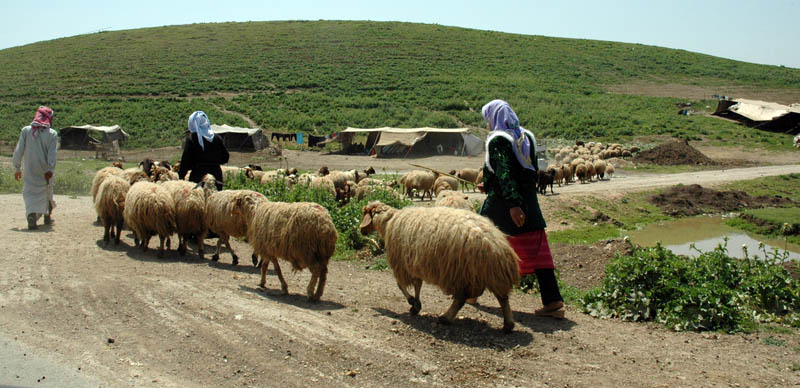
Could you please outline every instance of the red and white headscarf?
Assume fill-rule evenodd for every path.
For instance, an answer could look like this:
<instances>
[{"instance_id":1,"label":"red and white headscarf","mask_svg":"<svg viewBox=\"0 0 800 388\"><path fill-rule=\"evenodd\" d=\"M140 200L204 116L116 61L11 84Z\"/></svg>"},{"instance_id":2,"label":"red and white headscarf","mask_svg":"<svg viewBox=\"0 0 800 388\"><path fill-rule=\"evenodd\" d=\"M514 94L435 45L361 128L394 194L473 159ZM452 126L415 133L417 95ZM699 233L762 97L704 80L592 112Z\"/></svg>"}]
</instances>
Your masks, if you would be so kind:
<instances>
[{"instance_id":1,"label":"red and white headscarf","mask_svg":"<svg viewBox=\"0 0 800 388\"><path fill-rule=\"evenodd\" d=\"M40 132L50 128L52 124L52 119L54 115L53 111L51 108L44 106L40 106L37 110L34 118L31 124L32 130L32 134L35 138L39 131Z\"/></svg>"}]
</instances>

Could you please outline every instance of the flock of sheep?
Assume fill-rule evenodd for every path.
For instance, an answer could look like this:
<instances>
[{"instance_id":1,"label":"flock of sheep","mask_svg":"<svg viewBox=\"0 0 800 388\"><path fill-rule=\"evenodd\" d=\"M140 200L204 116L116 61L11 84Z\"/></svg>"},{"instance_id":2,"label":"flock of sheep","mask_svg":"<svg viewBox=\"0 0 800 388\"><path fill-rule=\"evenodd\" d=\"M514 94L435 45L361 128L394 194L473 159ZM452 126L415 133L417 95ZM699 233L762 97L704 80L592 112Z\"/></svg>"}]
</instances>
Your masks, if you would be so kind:
<instances>
[{"instance_id":1,"label":"flock of sheep","mask_svg":"<svg viewBox=\"0 0 800 388\"><path fill-rule=\"evenodd\" d=\"M599 143L592 142L584 143L579 141L576 145L553 149L551 152L556 164L549 165L545 171L539 170L537 187L540 193L545 194L548 186L553 194L553 185L557 183L559 187L563 184L567 185L578 180L583 184L595 180L600 181L611 177L615 172L615 168L609 159L630 157L641 150L637 146L626 147L617 143L606 145Z\"/></svg>"},{"instance_id":2,"label":"flock of sheep","mask_svg":"<svg viewBox=\"0 0 800 388\"><path fill-rule=\"evenodd\" d=\"M208 174L200 184L180 180L167 164L146 160L137 168L123 169L120 164L104 168L95 173L91 191L99 220L104 225L104 240L108 244L111 238L118 244L124 223L135 233L135 244L146 250L151 236L159 235L159 257L169 248L171 235L178 234L178 253L186 254L188 239L197 238L198 255L203 256L203 240L212 233L217 237L217 249L211 260L218 260L223 242L231 251L234 266L239 261L230 246L229 237L245 237L253 250L253 265L261 257L261 287L265 286L267 267L272 263L284 294L288 292L277 258L290 262L294 271L308 268L312 275L306 290L309 301L318 301L322 295L327 277L329 259L333 255L338 235L328 210L315 203L287 203L270 201L260 193L248 190L217 190L214 178ZM503 331L510 332L514 324L508 300L510 291L519 280L518 258L501 232L487 219L476 214L459 188L459 178L428 171L414 171L391 183L367 177L375 170L328 171L325 167L315 174L299 174L293 169L265 172L254 166L243 168L225 168L224 177L242 174L262 182L281 178L291 185L302 184L324 188L337 197L354 198L375 187L402 187L409 193L437 192L436 206L395 209L376 201L364 207L360 229L365 235L376 229L385 241L387 262L410 305L412 316L421 311L419 292L423 281L437 285L443 292L454 297L453 304L439 320L450 324L467 299L479 296L486 289L493 293L501 305L504 317ZM413 298L407 289L412 284L415 292ZM458 172L458 177L469 177Z\"/></svg>"}]
</instances>

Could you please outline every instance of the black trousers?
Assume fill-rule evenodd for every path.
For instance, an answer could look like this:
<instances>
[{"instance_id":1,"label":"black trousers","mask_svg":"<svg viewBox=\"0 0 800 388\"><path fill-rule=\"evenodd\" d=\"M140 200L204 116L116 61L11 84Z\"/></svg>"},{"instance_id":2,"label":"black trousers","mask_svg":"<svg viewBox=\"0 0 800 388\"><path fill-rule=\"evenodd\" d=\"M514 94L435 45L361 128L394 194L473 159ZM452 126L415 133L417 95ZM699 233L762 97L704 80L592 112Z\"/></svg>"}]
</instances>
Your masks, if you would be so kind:
<instances>
[{"instance_id":1,"label":"black trousers","mask_svg":"<svg viewBox=\"0 0 800 388\"><path fill-rule=\"evenodd\" d=\"M543 306L553 302L563 301L554 272L554 269L537 269L535 272L539 287Z\"/></svg>"}]
</instances>

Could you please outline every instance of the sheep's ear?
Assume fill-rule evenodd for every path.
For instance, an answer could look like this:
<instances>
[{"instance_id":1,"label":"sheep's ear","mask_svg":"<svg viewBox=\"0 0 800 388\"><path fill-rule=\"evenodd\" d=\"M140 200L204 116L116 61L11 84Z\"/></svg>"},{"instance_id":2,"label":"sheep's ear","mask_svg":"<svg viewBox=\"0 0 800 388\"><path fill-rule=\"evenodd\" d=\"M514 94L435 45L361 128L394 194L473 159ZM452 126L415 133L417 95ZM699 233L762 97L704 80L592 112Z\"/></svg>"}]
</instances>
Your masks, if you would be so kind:
<instances>
[{"instance_id":1,"label":"sheep's ear","mask_svg":"<svg viewBox=\"0 0 800 388\"><path fill-rule=\"evenodd\" d=\"M365 235L367 234L371 231L372 221L372 217L370 213L366 213L364 216L360 225L360 229L361 233Z\"/></svg>"}]
</instances>

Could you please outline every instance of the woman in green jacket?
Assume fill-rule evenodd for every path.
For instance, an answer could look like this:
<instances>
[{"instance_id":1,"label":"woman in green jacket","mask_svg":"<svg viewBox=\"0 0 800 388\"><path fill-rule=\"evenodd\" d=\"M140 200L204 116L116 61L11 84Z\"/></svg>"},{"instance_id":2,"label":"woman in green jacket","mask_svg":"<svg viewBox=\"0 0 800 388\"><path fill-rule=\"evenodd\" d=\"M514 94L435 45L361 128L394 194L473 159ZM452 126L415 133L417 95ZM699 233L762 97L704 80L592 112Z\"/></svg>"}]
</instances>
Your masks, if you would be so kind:
<instances>
[{"instance_id":1,"label":"woman in green jacket","mask_svg":"<svg viewBox=\"0 0 800 388\"><path fill-rule=\"evenodd\" d=\"M486 141L486 157L482 190L488 195L479 213L492 220L497 227L507 235L508 240L520 259L520 275L535 274L539 285L543 307L535 311L535 315L541 316L564 317L564 305L554 273L554 266L545 231L546 224L538 203L536 186L537 178L535 139L532 133L520 126L517 116L508 103L502 100L494 100L482 107L482 113L491 131Z\"/></svg>"}]
</instances>

